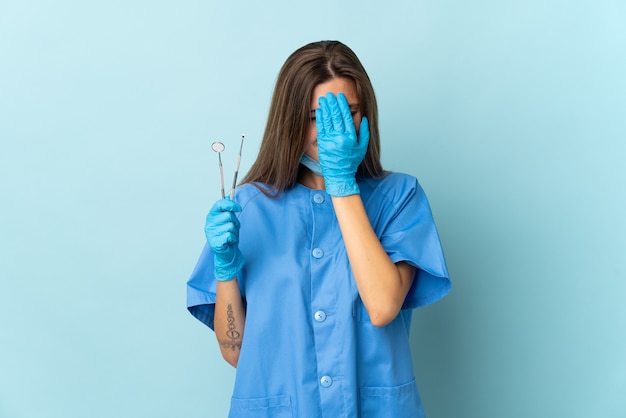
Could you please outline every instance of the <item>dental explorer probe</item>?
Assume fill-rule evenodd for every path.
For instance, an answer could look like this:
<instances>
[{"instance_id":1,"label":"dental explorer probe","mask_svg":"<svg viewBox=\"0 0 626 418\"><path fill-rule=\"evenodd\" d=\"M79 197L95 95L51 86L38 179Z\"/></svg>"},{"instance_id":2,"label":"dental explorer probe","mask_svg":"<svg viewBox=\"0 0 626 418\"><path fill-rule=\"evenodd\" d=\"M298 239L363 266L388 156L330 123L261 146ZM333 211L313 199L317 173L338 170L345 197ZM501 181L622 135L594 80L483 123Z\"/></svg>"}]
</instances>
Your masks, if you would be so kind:
<instances>
[{"instance_id":1,"label":"dental explorer probe","mask_svg":"<svg viewBox=\"0 0 626 418\"><path fill-rule=\"evenodd\" d=\"M241 134L241 142L239 151L236 164L235 170L232 187L230 197L231 200L234 200L234 193L235 191L238 174L241 160L242 151L245 134Z\"/></svg>"}]
</instances>

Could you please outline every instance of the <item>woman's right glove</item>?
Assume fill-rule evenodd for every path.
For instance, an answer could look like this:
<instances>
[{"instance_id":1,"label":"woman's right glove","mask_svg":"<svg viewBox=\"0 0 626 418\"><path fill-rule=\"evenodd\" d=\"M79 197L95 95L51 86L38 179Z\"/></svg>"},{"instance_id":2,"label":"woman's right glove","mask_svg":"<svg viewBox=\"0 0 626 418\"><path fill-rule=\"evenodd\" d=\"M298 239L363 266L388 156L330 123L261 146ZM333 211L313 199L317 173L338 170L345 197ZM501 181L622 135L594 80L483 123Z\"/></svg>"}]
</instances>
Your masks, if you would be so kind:
<instances>
[{"instance_id":1,"label":"woman's right glove","mask_svg":"<svg viewBox=\"0 0 626 418\"><path fill-rule=\"evenodd\" d=\"M239 204L229 199L221 199L216 202L207 215L205 227L205 234L209 245L214 253L214 270L215 276L218 281L227 281L235 278L244 265L244 259L238 247L240 223L234 213L242 211Z\"/></svg>"}]
</instances>

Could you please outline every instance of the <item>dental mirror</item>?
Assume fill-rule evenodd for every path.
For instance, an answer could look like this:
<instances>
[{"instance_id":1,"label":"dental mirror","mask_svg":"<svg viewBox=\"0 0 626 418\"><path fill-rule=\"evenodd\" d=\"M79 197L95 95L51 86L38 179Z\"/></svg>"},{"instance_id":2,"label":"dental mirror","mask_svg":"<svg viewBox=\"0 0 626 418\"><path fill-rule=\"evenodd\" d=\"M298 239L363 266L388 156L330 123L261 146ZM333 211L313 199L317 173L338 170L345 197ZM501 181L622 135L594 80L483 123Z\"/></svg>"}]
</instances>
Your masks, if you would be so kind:
<instances>
[{"instance_id":1,"label":"dental mirror","mask_svg":"<svg viewBox=\"0 0 626 418\"><path fill-rule=\"evenodd\" d=\"M221 196L223 200L225 198L224 183L223 169L221 157L221 152L224 151L225 147L223 143L218 141L214 142L213 142L211 146L212 150L218 153L219 168L220 172L221 188Z\"/></svg>"}]
</instances>

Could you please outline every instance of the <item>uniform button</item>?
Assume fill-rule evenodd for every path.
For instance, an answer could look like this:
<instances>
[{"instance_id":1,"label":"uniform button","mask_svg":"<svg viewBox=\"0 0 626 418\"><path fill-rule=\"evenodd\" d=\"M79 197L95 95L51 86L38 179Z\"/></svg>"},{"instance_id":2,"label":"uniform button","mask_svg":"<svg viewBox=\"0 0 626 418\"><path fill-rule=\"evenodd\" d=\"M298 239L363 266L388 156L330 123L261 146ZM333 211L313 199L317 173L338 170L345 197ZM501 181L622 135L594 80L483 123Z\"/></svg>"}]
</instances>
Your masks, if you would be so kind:
<instances>
[{"instance_id":1,"label":"uniform button","mask_svg":"<svg viewBox=\"0 0 626 418\"><path fill-rule=\"evenodd\" d=\"M320 382L321 386L327 388L331 386L332 384L332 378L329 376L323 376L320 380Z\"/></svg>"},{"instance_id":2,"label":"uniform button","mask_svg":"<svg viewBox=\"0 0 626 418\"><path fill-rule=\"evenodd\" d=\"M320 204L324 202L325 201L325 197L321 194L317 193L319 194L315 194L313 198L316 203Z\"/></svg>"},{"instance_id":3,"label":"uniform button","mask_svg":"<svg viewBox=\"0 0 626 418\"><path fill-rule=\"evenodd\" d=\"M318 259L322 257L323 257L324 253L322 249L318 248L314 248L312 252L313 257L317 258Z\"/></svg>"},{"instance_id":4,"label":"uniform button","mask_svg":"<svg viewBox=\"0 0 626 418\"><path fill-rule=\"evenodd\" d=\"M320 310L321 311L316 311L314 314L314 319L319 322L323 322L326 318L326 316L325 312Z\"/></svg>"}]
</instances>

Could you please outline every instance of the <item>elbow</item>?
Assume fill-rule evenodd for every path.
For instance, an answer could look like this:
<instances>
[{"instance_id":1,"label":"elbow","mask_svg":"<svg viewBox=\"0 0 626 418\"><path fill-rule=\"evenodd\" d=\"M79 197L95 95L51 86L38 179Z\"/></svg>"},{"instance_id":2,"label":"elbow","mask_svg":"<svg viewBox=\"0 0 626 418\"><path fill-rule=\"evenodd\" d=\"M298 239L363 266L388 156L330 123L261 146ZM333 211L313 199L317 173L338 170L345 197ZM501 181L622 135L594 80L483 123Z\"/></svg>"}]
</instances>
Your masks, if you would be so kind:
<instances>
[{"instance_id":1,"label":"elbow","mask_svg":"<svg viewBox=\"0 0 626 418\"><path fill-rule=\"evenodd\" d=\"M241 347L241 341L226 341L222 340L224 341L219 341L220 349L223 359L229 364L235 368L237 368Z\"/></svg>"},{"instance_id":2,"label":"elbow","mask_svg":"<svg viewBox=\"0 0 626 418\"><path fill-rule=\"evenodd\" d=\"M387 325L395 319L399 313L399 309L391 307L384 308L367 310L370 317L370 322L376 327L383 327Z\"/></svg>"},{"instance_id":3,"label":"elbow","mask_svg":"<svg viewBox=\"0 0 626 418\"><path fill-rule=\"evenodd\" d=\"M233 352L229 350L230 351L222 351L222 355L225 361L232 366L232 367L237 368L238 361L239 357L239 352Z\"/></svg>"},{"instance_id":4,"label":"elbow","mask_svg":"<svg viewBox=\"0 0 626 418\"><path fill-rule=\"evenodd\" d=\"M372 320L372 325L373 325L378 328L381 328L387 325L390 321L382 320Z\"/></svg>"}]
</instances>

